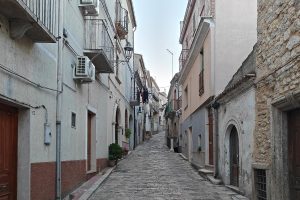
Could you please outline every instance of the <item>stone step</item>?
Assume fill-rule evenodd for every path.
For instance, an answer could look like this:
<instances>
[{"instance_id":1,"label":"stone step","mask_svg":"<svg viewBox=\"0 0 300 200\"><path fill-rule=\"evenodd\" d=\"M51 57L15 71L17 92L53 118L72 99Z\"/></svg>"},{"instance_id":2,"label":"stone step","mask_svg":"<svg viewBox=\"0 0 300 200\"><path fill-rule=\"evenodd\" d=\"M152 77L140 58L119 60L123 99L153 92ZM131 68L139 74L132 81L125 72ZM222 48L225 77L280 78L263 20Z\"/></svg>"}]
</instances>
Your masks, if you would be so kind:
<instances>
[{"instance_id":1,"label":"stone step","mask_svg":"<svg viewBox=\"0 0 300 200\"><path fill-rule=\"evenodd\" d=\"M219 179L214 178L213 176L207 175L207 179L212 183L216 185L221 185L222 183L223 182Z\"/></svg>"},{"instance_id":2,"label":"stone step","mask_svg":"<svg viewBox=\"0 0 300 200\"><path fill-rule=\"evenodd\" d=\"M209 175L213 175L215 173L213 171L203 168L201 169L198 170L198 171L200 175L205 175L205 176Z\"/></svg>"}]
</instances>

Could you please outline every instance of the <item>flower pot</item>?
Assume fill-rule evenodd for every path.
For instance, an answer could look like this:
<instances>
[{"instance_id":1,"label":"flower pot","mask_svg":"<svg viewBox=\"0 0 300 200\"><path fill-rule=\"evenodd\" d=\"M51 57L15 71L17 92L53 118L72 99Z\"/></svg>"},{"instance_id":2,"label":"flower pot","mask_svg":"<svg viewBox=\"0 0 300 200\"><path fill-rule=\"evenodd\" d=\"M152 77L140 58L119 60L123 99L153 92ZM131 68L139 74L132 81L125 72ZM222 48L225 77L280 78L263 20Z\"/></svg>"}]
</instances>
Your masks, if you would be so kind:
<instances>
[{"instance_id":1,"label":"flower pot","mask_svg":"<svg viewBox=\"0 0 300 200\"><path fill-rule=\"evenodd\" d=\"M116 165L116 160L108 160L108 164L111 168L112 167Z\"/></svg>"}]
</instances>

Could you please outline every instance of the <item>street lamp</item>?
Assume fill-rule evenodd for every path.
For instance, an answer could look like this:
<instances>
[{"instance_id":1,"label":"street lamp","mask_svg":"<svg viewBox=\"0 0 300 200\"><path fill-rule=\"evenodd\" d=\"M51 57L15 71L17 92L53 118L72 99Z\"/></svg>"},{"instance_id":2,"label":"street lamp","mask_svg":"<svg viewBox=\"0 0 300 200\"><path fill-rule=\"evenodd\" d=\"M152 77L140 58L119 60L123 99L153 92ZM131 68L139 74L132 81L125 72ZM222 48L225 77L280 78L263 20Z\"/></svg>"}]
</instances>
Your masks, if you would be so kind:
<instances>
[{"instance_id":1,"label":"street lamp","mask_svg":"<svg viewBox=\"0 0 300 200\"><path fill-rule=\"evenodd\" d=\"M172 58L172 79L173 77L173 52L168 49L165 49L171 54Z\"/></svg>"},{"instance_id":2,"label":"street lamp","mask_svg":"<svg viewBox=\"0 0 300 200\"><path fill-rule=\"evenodd\" d=\"M129 41L127 41L125 47L124 46L125 54L125 59L127 62L131 59L133 52L133 48Z\"/></svg>"}]
</instances>

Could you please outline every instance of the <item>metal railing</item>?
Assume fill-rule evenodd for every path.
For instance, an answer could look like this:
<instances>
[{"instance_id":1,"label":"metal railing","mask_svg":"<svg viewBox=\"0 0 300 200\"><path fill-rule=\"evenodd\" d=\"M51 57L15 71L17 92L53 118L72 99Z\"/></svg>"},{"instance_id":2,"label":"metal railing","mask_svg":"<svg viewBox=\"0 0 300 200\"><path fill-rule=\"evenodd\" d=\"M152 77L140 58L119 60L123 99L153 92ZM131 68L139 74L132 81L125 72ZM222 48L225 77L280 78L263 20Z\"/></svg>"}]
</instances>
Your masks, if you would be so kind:
<instances>
[{"instance_id":1,"label":"metal railing","mask_svg":"<svg viewBox=\"0 0 300 200\"><path fill-rule=\"evenodd\" d=\"M117 28L119 28L123 29L123 31L125 35L128 33L128 11L122 7L121 3L122 2L118 1L116 3L116 14L117 12L116 20L116 24Z\"/></svg>"},{"instance_id":2,"label":"metal railing","mask_svg":"<svg viewBox=\"0 0 300 200\"><path fill-rule=\"evenodd\" d=\"M179 59L179 71L181 71L185 65L187 58L187 57L189 53L189 49L182 49Z\"/></svg>"},{"instance_id":3,"label":"metal railing","mask_svg":"<svg viewBox=\"0 0 300 200\"><path fill-rule=\"evenodd\" d=\"M32 12L35 17L39 20L52 35L55 35L56 33L57 12L58 10L57 8L58 4L57 0L14 0L21 4L22 2L28 9L28 10Z\"/></svg>"},{"instance_id":4,"label":"metal railing","mask_svg":"<svg viewBox=\"0 0 300 200\"><path fill-rule=\"evenodd\" d=\"M92 50L99 50L101 49L106 55L109 60L109 61L113 62L114 48L113 43L110 36L104 20L100 19L86 19L85 22L86 27L85 34L85 49Z\"/></svg>"}]
</instances>

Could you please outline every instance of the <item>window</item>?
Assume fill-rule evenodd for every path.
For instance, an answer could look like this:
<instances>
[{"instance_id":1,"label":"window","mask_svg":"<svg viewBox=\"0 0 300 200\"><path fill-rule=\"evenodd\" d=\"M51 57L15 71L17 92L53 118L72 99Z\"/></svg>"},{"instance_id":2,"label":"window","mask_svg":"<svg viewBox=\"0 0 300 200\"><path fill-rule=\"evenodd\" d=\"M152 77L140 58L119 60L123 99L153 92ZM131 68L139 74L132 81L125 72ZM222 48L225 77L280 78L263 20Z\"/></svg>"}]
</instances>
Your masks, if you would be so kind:
<instances>
[{"instance_id":1,"label":"window","mask_svg":"<svg viewBox=\"0 0 300 200\"><path fill-rule=\"evenodd\" d=\"M193 18L193 36L195 34L196 30L196 17L194 13Z\"/></svg>"},{"instance_id":2,"label":"window","mask_svg":"<svg viewBox=\"0 0 300 200\"><path fill-rule=\"evenodd\" d=\"M119 77L119 58L120 57L116 56L116 72L115 77L118 83L121 84L121 81Z\"/></svg>"},{"instance_id":3,"label":"window","mask_svg":"<svg viewBox=\"0 0 300 200\"><path fill-rule=\"evenodd\" d=\"M72 112L71 115L71 126L72 128L76 128L76 113Z\"/></svg>"},{"instance_id":4,"label":"window","mask_svg":"<svg viewBox=\"0 0 300 200\"><path fill-rule=\"evenodd\" d=\"M184 109L186 109L188 106L188 87L187 85L184 91L184 99L185 105Z\"/></svg>"},{"instance_id":5,"label":"window","mask_svg":"<svg viewBox=\"0 0 300 200\"><path fill-rule=\"evenodd\" d=\"M201 96L204 92L204 53L203 48L200 53L201 56L202 54L201 59L201 63L199 77L199 96Z\"/></svg>"},{"instance_id":6,"label":"window","mask_svg":"<svg viewBox=\"0 0 300 200\"><path fill-rule=\"evenodd\" d=\"M116 74L117 78L119 74L119 58L120 57L116 56Z\"/></svg>"},{"instance_id":7,"label":"window","mask_svg":"<svg viewBox=\"0 0 300 200\"><path fill-rule=\"evenodd\" d=\"M254 170L255 176L255 184L256 194L257 200L267 200L266 183L266 170L262 169L256 169Z\"/></svg>"}]
</instances>

